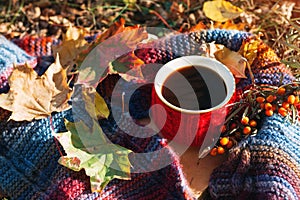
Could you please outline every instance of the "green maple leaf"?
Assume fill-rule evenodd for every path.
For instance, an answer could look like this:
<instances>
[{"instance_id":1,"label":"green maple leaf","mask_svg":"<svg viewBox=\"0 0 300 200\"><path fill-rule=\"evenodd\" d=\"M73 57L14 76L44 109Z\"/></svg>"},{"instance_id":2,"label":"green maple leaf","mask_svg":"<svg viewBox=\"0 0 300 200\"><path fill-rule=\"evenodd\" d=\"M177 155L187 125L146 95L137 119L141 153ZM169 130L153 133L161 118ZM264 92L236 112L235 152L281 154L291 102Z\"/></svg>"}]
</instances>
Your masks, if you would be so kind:
<instances>
[{"instance_id":1,"label":"green maple leaf","mask_svg":"<svg viewBox=\"0 0 300 200\"><path fill-rule=\"evenodd\" d=\"M91 188L92 192L100 192L111 180L115 178L128 180L130 177L130 163L128 155L131 151L127 149L109 142L103 133L102 130L97 121L93 120L93 127L90 128L81 121L73 123L71 122L66 122L66 126L69 131L64 133L57 134L56 137L63 147L67 155L60 158L58 163L75 171L85 170L86 175L90 177Z\"/></svg>"}]
</instances>

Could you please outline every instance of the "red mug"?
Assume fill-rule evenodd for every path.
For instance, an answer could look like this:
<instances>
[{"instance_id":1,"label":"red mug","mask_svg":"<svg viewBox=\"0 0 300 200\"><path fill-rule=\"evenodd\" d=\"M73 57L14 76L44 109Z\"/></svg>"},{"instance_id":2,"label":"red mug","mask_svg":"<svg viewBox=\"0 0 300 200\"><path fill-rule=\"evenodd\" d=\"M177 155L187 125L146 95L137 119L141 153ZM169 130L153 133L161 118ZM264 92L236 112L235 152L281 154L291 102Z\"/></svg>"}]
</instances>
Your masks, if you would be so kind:
<instances>
[{"instance_id":1,"label":"red mug","mask_svg":"<svg viewBox=\"0 0 300 200\"><path fill-rule=\"evenodd\" d=\"M172 142L192 146L201 146L202 152L207 153L214 145L218 140L221 133L220 129L224 123L228 109L226 105L233 101L235 86L235 80L231 72L226 66L214 59L201 56L185 56L173 60L162 66L155 76L154 85L152 92L152 96L151 117L157 127L160 131L163 137Z\"/></svg>"}]
</instances>

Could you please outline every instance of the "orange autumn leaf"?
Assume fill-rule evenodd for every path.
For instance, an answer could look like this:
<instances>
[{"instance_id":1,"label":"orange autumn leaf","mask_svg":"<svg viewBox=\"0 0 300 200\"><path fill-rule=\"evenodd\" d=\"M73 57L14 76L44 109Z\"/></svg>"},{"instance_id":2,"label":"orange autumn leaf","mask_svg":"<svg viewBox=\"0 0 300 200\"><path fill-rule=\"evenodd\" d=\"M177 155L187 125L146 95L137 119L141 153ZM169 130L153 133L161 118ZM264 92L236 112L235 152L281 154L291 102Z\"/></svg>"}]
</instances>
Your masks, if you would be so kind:
<instances>
[{"instance_id":1,"label":"orange autumn leaf","mask_svg":"<svg viewBox=\"0 0 300 200\"><path fill-rule=\"evenodd\" d=\"M50 116L52 112L59 112L69 108L69 104L67 102L72 94L67 84L66 72L60 64L58 55L54 64L52 64L42 76L38 76L32 67L27 64L14 67L13 71L9 79L10 89L8 93L0 95L0 107L1 107L12 112L10 119L17 121L21 121L25 120L30 121L33 119L39 119Z\"/></svg>"},{"instance_id":2,"label":"orange autumn leaf","mask_svg":"<svg viewBox=\"0 0 300 200\"><path fill-rule=\"evenodd\" d=\"M141 68L143 66L144 62L133 53L135 52L132 52L128 54L120 57L111 63L110 67L109 68L109 74L111 74L118 73L124 80L129 81L133 79L138 80L140 81L144 79Z\"/></svg>"},{"instance_id":3,"label":"orange autumn leaf","mask_svg":"<svg viewBox=\"0 0 300 200\"><path fill-rule=\"evenodd\" d=\"M122 67L118 67L114 65L114 69L108 68L113 62L117 63L117 60L129 55L131 55L125 59L130 59L136 63L130 66L127 65L127 71L134 72L138 72L134 74L128 74L128 77L138 79L142 78L139 67L140 67L142 61L138 59L131 53L136 47L139 43L148 38L148 35L144 28L140 28L138 25L134 26L126 27L125 24L125 20L121 19L120 21L116 22L106 31L102 34L90 45L88 49L81 53L78 61L79 67L79 75L78 82L84 84L93 85L97 85L97 83L102 81L109 73L120 73L121 76L127 80L126 76L124 72L124 65ZM132 76L138 76L136 77L130 77Z\"/></svg>"},{"instance_id":4,"label":"orange autumn leaf","mask_svg":"<svg viewBox=\"0 0 300 200\"><path fill-rule=\"evenodd\" d=\"M246 24L242 23L238 23L236 24L231 20L229 20L223 23L219 22L214 23L213 27L216 29L220 29L235 30L244 30Z\"/></svg>"},{"instance_id":5,"label":"orange autumn leaf","mask_svg":"<svg viewBox=\"0 0 300 200\"><path fill-rule=\"evenodd\" d=\"M207 29L207 27L201 20L199 23L192 27L191 27L189 31L192 32L201 31Z\"/></svg>"},{"instance_id":6,"label":"orange autumn leaf","mask_svg":"<svg viewBox=\"0 0 300 200\"><path fill-rule=\"evenodd\" d=\"M112 26L110 26L108 30L107 30L96 39L93 46L96 44L96 45L104 41L113 36L126 31L130 31L130 34L122 35L123 36L119 42L126 45L126 46L131 48L135 48L136 44L145 39L147 39L147 33L144 31L145 30L138 25L137 25L126 27L125 24L125 19L121 18L120 20L115 22Z\"/></svg>"}]
</instances>

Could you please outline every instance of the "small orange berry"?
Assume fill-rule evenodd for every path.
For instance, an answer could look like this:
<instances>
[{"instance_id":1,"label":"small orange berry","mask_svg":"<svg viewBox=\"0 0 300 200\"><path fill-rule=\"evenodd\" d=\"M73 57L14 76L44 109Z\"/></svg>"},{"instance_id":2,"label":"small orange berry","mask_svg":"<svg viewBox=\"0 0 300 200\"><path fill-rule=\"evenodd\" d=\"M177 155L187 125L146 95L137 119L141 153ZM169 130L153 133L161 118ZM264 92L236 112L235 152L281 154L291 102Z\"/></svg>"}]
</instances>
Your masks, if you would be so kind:
<instances>
[{"instance_id":1,"label":"small orange berry","mask_svg":"<svg viewBox=\"0 0 300 200\"><path fill-rule=\"evenodd\" d=\"M285 94L286 90L285 88L281 87L282 88L278 88L277 93L277 94L281 95Z\"/></svg>"},{"instance_id":2,"label":"small orange berry","mask_svg":"<svg viewBox=\"0 0 300 200\"><path fill-rule=\"evenodd\" d=\"M281 107L280 107L278 111L280 115L284 116L283 117L287 116L288 112L285 108Z\"/></svg>"},{"instance_id":3,"label":"small orange berry","mask_svg":"<svg viewBox=\"0 0 300 200\"><path fill-rule=\"evenodd\" d=\"M244 126L243 133L247 135L251 133L251 127L250 126L246 126L245 128Z\"/></svg>"},{"instance_id":4,"label":"small orange berry","mask_svg":"<svg viewBox=\"0 0 300 200\"><path fill-rule=\"evenodd\" d=\"M212 156L216 156L217 154L217 148L215 146L210 152L211 157Z\"/></svg>"},{"instance_id":5,"label":"small orange berry","mask_svg":"<svg viewBox=\"0 0 300 200\"><path fill-rule=\"evenodd\" d=\"M283 102L282 105L283 108L288 109L290 106L291 105L287 102Z\"/></svg>"},{"instance_id":6,"label":"small orange berry","mask_svg":"<svg viewBox=\"0 0 300 200\"><path fill-rule=\"evenodd\" d=\"M297 96L296 95L294 104L298 104L300 100L299 101L299 96Z\"/></svg>"},{"instance_id":7,"label":"small orange berry","mask_svg":"<svg viewBox=\"0 0 300 200\"><path fill-rule=\"evenodd\" d=\"M266 103L264 107L265 107L266 110L272 110L273 107L271 103Z\"/></svg>"},{"instance_id":8,"label":"small orange berry","mask_svg":"<svg viewBox=\"0 0 300 200\"><path fill-rule=\"evenodd\" d=\"M274 101L275 97L273 95L269 95L266 99L268 103L269 102L270 103Z\"/></svg>"},{"instance_id":9,"label":"small orange berry","mask_svg":"<svg viewBox=\"0 0 300 200\"><path fill-rule=\"evenodd\" d=\"M229 149L231 149L233 146L233 141L229 140L228 144L225 146Z\"/></svg>"},{"instance_id":10,"label":"small orange berry","mask_svg":"<svg viewBox=\"0 0 300 200\"><path fill-rule=\"evenodd\" d=\"M251 120L249 123L250 126L252 127L256 127L257 126L257 122L255 120Z\"/></svg>"},{"instance_id":11,"label":"small orange berry","mask_svg":"<svg viewBox=\"0 0 300 200\"><path fill-rule=\"evenodd\" d=\"M224 154L225 153L225 149L222 147L218 147L217 149L217 153L220 154Z\"/></svg>"},{"instance_id":12,"label":"small orange berry","mask_svg":"<svg viewBox=\"0 0 300 200\"><path fill-rule=\"evenodd\" d=\"M265 113L267 116L272 116L273 114L273 110L272 109L270 110L266 110Z\"/></svg>"},{"instance_id":13,"label":"small orange berry","mask_svg":"<svg viewBox=\"0 0 300 200\"><path fill-rule=\"evenodd\" d=\"M221 137L220 143L222 146L226 146L228 144L229 140L229 138L227 137L223 137L222 139Z\"/></svg>"},{"instance_id":14,"label":"small orange berry","mask_svg":"<svg viewBox=\"0 0 300 200\"><path fill-rule=\"evenodd\" d=\"M258 103L262 103L265 102L265 98L263 97L257 97L256 100Z\"/></svg>"},{"instance_id":15,"label":"small orange berry","mask_svg":"<svg viewBox=\"0 0 300 200\"><path fill-rule=\"evenodd\" d=\"M261 103L260 106L261 109L264 109L265 108L265 104L263 103Z\"/></svg>"},{"instance_id":16,"label":"small orange berry","mask_svg":"<svg viewBox=\"0 0 300 200\"><path fill-rule=\"evenodd\" d=\"M247 125L249 122L249 118L246 116L245 116L241 119L241 123L244 125Z\"/></svg>"},{"instance_id":17,"label":"small orange berry","mask_svg":"<svg viewBox=\"0 0 300 200\"><path fill-rule=\"evenodd\" d=\"M295 102L296 97L293 95L289 95L287 101L289 104L293 105Z\"/></svg>"}]
</instances>

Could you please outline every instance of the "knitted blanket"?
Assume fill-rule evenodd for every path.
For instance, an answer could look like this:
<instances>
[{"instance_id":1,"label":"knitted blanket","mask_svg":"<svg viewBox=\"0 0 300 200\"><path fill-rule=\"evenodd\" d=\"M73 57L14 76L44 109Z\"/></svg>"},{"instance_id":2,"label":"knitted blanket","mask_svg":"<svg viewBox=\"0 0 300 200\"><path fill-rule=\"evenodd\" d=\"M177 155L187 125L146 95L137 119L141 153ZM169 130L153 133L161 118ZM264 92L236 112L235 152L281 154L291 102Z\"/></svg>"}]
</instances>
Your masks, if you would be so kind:
<instances>
[{"instance_id":1,"label":"knitted blanket","mask_svg":"<svg viewBox=\"0 0 300 200\"><path fill-rule=\"evenodd\" d=\"M68 110L60 113L53 113L52 117L30 122L24 122L6 121L9 112L1 112L0 121L0 167L1 173L0 180L0 194L11 199L163 199L194 199L183 174L177 157L167 145L166 141L157 134L147 138L139 138L128 135L117 126L115 119L111 116L106 120L99 121L106 135L112 142L128 148L137 153L152 152L165 147L168 149L154 159L146 156L144 162L155 167L163 159L170 159L172 163L162 169L151 172L131 174L131 180L112 180L101 193L91 193L89 182L83 171L74 172L56 163L60 156L58 149L63 150L54 140L51 125L56 133L65 131L64 118L72 121L72 112ZM299 128L284 121L282 117L276 115L270 118L262 119L263 125L258 134L243 141L231 152L228 160L212 174L209 186L210 195L215 199L246 199L251 197L257 199L299 199L299 155L297 151L299 147ZM214 41L231 49L237 51L245 40L252 35L244 32L220 30L210 30L201 32L173 36L155 42L156 48L141 48L135 52L146 63L165 63L172 59L185 55L197 54L202 43ZM12 63L22 63L29 60L35 61L35 57L30 56L13 44L1 37L0 46L1 56L3 51L5 56L0 57L0 72L2 82L0 82L1 93L8 90L7 79L12 69ZM259 83L279 84L276 73L284 75L284 84L293 81L290 71L280 64L272 62L254 71L255 81ZM149 88L136 91L129 106L130 114L137 119L147 117L150 102ZM98 86L97 90L107 101L110 106L109 96L112 86L119 77L109 77ZM37 71L51 63L48 59L40 59L36 67ZM119 111L121 116L120 120L125 124L129 117L128 113L121 114L121 108L113 108ZM241 81L238 88L243 89L248 85L250 78L248 73L248 79ZM127 86L133 83L122 83Z\"/></svg>"}]
</instances>

